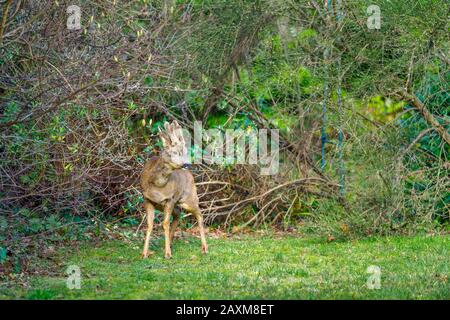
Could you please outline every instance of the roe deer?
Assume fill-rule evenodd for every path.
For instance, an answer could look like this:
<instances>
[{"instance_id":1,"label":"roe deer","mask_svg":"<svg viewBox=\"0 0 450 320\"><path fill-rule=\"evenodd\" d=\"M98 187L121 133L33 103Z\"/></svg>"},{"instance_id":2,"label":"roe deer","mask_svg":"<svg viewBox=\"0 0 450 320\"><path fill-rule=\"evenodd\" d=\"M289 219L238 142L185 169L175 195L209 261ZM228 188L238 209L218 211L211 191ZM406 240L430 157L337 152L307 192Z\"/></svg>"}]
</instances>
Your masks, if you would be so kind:
<instances>
[{"instance_id":1,"label":"roe deer","mask_svg":"<svg viewBox=\"0 0 450 320\"><path fill-rule=\"evenodd\" d=\"M160 130L160 137L162 140L164 149L159 157L152 157L145 165L141 177L141 186L143 191L144 201L144 205L147 216L147 228L145 241L142 255L145 259L154 252L149 251L149 243L153 227L155 206L163 208L164 215L163 226L165 237L165 258L171 258L171 244L179 219L179 212L176 212L176 205L191 213L197 220L201 238L202 248L202 253L207 253L208 249L206 242L202 216L199 206L199 201L193 176L191 172L185 169L188 165L188 155L180 125L175 121L171 124L164 122L165 133ZM172 223L170 226L170 218L174 210Z\"/></svg>"}]
</instances>

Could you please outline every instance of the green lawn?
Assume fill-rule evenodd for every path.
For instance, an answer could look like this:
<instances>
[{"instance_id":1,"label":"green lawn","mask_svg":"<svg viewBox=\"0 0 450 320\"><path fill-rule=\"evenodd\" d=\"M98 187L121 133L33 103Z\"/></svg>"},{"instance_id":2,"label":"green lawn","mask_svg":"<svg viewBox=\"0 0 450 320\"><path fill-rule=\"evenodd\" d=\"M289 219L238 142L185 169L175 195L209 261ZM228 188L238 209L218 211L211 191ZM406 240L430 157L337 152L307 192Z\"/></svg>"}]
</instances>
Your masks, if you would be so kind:
<instances>
[{"instance_id":1,"label":"green lawn","mask_svg":"<svg viewBox=\"0 0 450 320\"><path fill-rule=\"evenodd\" d=\"M117 241L105 243L99 247L84 247L78 251L64 254L61 276L53 278L35 277L28 291L16 292L12 298L45 299L450 299L449 279L450 241L449 236L368 239L354 242L328 242L312 239L289 237L282 238L249 236L242 239L208 239L210 252L206 257L200 254L200 241L195 238L175 241L172 260L164 260L162 250L162 239L153 241L154 256L146 260L139 258L141 242L126 243ZM64 276L65 266L74 264L81 268L82 281L80 290L67 290ZM381 267L381 288L369 290L366 285L368 276L367 268L372 265Z\"/></svg>"}]
</instances>

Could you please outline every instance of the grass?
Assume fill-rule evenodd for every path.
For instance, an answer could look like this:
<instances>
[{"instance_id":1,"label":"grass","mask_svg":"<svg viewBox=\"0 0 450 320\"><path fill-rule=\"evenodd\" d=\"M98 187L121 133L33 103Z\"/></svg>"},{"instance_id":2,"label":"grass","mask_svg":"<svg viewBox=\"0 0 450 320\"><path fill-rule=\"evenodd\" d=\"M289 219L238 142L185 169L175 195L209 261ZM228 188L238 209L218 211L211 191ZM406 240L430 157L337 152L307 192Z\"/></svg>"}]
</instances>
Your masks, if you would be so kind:
<instances>
[{"instance_id":1,"label":"grass","mask_svg":"<svg viewBox=\"0 0 450 320\"><path fill-rule=\"evenodd\" d=\"M404 237L369 239L352 242L327 242L318 240L292 237L276 238L272 236L261 237L250 236L240 239L209 239L210 254L201 256L199 239L193 238L175 241L172 260L164 260L162 250L162 239L155 240L152 249L157 253L146 261L139 258L141 242L124 243L116 240L97 247L84 246L75 252L64 253L61 277L34 277L28 290L6 294L6 298L47 299L450 299L449 279L450 241L449 236L419 237ZM66 288L65 267L75 264L81 268L82 281L80 290L70 290ZM366 284L369 276L366 269L373 264L381 268L381 289L368 289Z\"/></svg>"}]
</instances>

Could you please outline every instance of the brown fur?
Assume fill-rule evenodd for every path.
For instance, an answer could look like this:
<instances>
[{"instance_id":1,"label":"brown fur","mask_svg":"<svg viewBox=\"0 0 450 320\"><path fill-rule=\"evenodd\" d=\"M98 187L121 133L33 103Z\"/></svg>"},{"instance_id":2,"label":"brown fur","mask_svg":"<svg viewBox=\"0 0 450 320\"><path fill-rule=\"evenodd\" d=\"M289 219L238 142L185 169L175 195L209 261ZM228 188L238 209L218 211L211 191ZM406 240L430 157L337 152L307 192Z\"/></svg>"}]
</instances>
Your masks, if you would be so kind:
<instances>
[{"instance_id":1,"label":"brown fur","mask_svg":"<svg viewBox=\"0 0 450 320\"><path fill-rule=\"evenodd\" d=\"M174 210L175 206L179 206L192 214L197 220L200 232L202 245L202 252L207 253L208 249L206 241L203 223L203 219L201 213L194 179L191 172L180 168L182 164L172 162L170 155L173 149L181 148L180 143L185 143L181 136L175 132L179 125L175 122L171 125L165 125L168 135L161 134L165 149L161 156L157 157L153 157L145 164L144 169L141 175L141 186L143 191L144 201L144 205L147 216L147 230L142 257L147 258L152 252L148 250L151 233L153 228L154 214L155 207L163 208L164 215L163 224L165 236L165 258L171 258L171 245L176 228L178 224L179 217L179 213ZM173 218L172 225L170 225L170 217L173 213Z\"/></svg>"}]
</instances>

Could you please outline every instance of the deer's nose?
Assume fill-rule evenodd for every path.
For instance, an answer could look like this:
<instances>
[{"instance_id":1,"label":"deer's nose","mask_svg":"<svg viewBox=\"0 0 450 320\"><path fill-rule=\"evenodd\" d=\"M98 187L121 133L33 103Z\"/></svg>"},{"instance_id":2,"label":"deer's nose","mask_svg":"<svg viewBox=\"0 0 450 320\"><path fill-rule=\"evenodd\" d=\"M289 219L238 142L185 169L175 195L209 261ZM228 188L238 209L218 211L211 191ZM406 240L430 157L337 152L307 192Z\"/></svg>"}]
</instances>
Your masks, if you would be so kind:
<instances>
[{"instance_id":1,"label":"deer's nose","mask_svg":"<svg viewBox=\"0 0 450 320\"><path fill-rule=\"evenodd\" d=\"M191 168L191 164L190 163L186 163L182 165L182 168L185 169L190 169Z\"/></svg>"}]
</instances>

